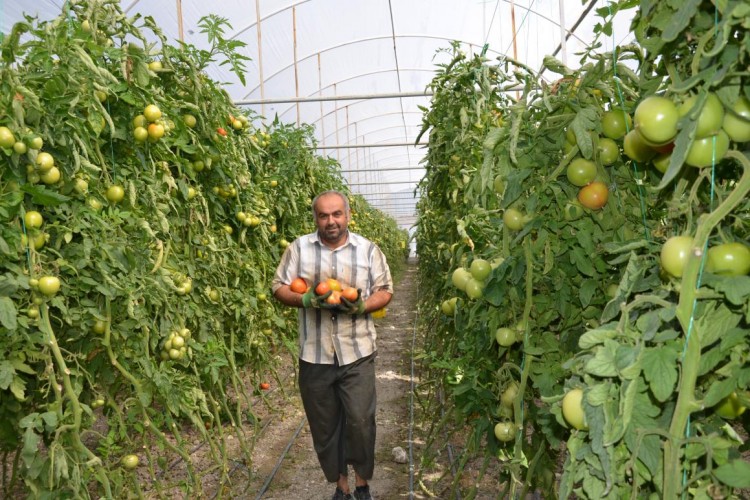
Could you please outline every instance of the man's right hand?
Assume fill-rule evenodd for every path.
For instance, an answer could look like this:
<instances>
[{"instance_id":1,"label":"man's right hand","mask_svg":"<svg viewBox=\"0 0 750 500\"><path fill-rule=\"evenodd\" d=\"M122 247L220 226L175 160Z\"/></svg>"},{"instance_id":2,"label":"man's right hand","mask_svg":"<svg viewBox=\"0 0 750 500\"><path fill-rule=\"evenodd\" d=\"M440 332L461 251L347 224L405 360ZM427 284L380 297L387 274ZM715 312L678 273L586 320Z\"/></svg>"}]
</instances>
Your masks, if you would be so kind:
<instances>
[{"instance_id":1,"label":"man's right hand","mask_svg":"<svg viewBox=\"0 0 750 500\"><path fill-rule=\"evenodd\" d=\"M326 294L320 295L315 294L315 286L309 288L309 290L302 295L302 304L304 308L316 308L331 309L335 307L335 306L327 303L326 300L332 293L332 291L327 292Z\"/></svg>"}]
</instances>

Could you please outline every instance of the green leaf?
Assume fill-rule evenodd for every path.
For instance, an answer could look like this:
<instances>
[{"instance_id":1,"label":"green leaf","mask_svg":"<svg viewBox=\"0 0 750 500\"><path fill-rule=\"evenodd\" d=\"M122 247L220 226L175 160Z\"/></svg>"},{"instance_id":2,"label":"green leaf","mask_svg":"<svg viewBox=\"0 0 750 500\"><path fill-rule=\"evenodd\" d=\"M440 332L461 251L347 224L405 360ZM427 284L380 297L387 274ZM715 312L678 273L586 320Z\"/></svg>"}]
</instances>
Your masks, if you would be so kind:
<instances>
[{"instance_id":1,"label":"green leaf","mask_svg":"<svg viewBox=\"0 0 750 500\"><path fill-rule=\"evenodd\" d=\"M750 463L747 462L741 459L734 459L725 464L720 466L713 470L713 473L716 478L723 483L733 488L750 488Z\"/></svg>"},{"instance_id":2,"label":"green leaf","mask_svg":"<svg viewBox=\"0 0 750 500\"><path fill-rule=\"evenodd\" d=\"M678 375L677 368L677 359L679 354L675 348L666 345L659 347L646 349L643 354L642 367L644 375L649 384L651 390L658 401L663 402L667 400L673 393L677 380Z\"/></svg>"},{"instance_id":3,"label":"green leaf","mask_svg":"<svg viewBox=\"0 0 750 500\"><path fill-rule=\"evenodd\" d=\"M675 40L689 25L698 8L701 4L703 0L683 0L679 9L671 18L667 28L663 31L662 38L666 42L670 42Z\"/></svg>"},{"instance_id":4,"label":"green leaf","mask_svg":"<svg viewBox=\"0 0 750 500\"><path fill-rule=\"evenodd\" d=\"M716 405L724 398L731 394L736 387L737 383L735 378L729 378L713 382L710 386L703 399L703 403L705 407L711 407Z\"/></svg>"},{"instance_id":5,"label":"green leaf","mask_svg":"<svg viewBox=\"0 0 750 500\"><path fill-rule=\"evenodd\" d=\"M0 324L7 329L12 331L17 328L17 311L14 303L10 297L6 297L0 296Z\"/></svg>"},{"instance_id":6,"label":"green leaf","mask_svg":"<svg viewBox=\"0 0 750 500\"><path fill-rule=\"evenodd\" d=\"M718 340L722 338L731 330L738 326L742 318L739 314L734 314L725 304L715 301L699 304L696 308L693 334L699 334L702 348L711 345Z\"/></svg>"},{"instance_id":7,"label":"green leaf","mask_svg":"<svg viewBox=\"0 0 750 500\"><path fill-rule=\"evenodd\" d=\"M589 349L596 345L604 343L605 340L612 339L617 336L616 323L612 323L607 325L603 325L596 329L587 331L579 338L578 343L581 349Z\"/></svg>"},{"instance_id":8,"label":"green leaf","mask_svg":"<svg viewBox=\"0 0 750 500\"><path fill-rule=\"evenodd\" d=\"M584 368L587 372L593 375L603 377L613 377L617 375L616 364L615 360L617 351L619 345L616 341L610 340L604 340L603 346L596 348L595 356L587 361Z\"/></svg>"},{"instance_id":9,"label":"green leaf","mask_svg":"<svg viewBox=\"0 0 750 500\"><path fill-rule=\"evenodd\" d=\"M28 194L32 196L33 203L45 206L52 207L57 206L70 200L70 197L61 194L57 192L38 185L26 184L20 187L20 189Z\"/></svg>"},{"instance_id":10,"label":"green leaf","mask_svg":"<svg viewBox=\"0 0 750 500\"><path fill-rule=\"evenodd\" d=\"M592 279L588 279L583 282L579 290L579 297L583 308L587 307L591 303L591 299L598 290L598 281Z\"/></svg>"}]
</instances>

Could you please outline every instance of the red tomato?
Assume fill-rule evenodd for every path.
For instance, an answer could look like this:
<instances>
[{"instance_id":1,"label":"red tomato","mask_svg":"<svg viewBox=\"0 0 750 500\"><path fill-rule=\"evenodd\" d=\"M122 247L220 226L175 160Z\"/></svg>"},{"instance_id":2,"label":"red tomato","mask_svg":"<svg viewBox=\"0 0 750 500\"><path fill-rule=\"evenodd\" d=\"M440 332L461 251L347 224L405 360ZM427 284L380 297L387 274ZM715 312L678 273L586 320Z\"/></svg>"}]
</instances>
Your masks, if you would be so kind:
<instances>
[{"instance_id":1,"label":"red tomato","mask_svg":"<svg viewBox=\"0 0 750 500\"><path fill-rule=\"evenodd\" d=\"M588 185L581 188L578 194L578 200L583 206L594 210L599 209L606 205L608 198L608 188L602 181L595 181Z\"/></svg>"}]
</instances>

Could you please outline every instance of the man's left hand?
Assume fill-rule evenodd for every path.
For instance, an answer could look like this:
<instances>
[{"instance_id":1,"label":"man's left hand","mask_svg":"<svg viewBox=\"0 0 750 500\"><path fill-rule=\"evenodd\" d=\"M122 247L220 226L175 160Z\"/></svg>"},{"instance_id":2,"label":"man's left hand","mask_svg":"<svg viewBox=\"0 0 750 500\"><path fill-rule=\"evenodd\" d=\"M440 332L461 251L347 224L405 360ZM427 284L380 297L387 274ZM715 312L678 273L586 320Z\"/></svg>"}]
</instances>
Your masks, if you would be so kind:
<instances>
[{"instance_id":1,"label":"man's left hand","mask_svg":"<svg viewBox=\"0 0 750 500\"><path fill-rule=\"evenodd\" d=\"M341 301L340 310L347 314L355 315L359 315L364 314L365 310L365 304L361 296L361 291L359 288L357 291L357 297L355 301L350 301L342 297L341 296Z\"/></svg>"}]
</instances>

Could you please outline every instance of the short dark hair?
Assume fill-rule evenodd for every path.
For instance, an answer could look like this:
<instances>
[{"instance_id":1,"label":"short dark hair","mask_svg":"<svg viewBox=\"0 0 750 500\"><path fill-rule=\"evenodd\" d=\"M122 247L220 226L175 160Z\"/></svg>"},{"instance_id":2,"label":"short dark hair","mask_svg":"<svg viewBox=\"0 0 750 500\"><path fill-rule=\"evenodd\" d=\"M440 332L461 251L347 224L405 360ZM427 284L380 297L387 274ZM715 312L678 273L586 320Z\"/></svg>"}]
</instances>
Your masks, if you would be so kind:
<instances>
[{"instance_id":1,"label":"short dark hair","mask_svg":"<svg viewBox=\"0 0 750 500\"><path fill-rule=\"evenodd\" d=\"M345 209L347 213L350 211L350 206L349 201L347 196L339 191L333 190L328 190L318 194L313 200L312 205L312 209L314 218L318 217L317 216L316 209L317 202L320 197L328 195L336 195L340 197L344 201Z\"/></svg>"}]
</instances>

